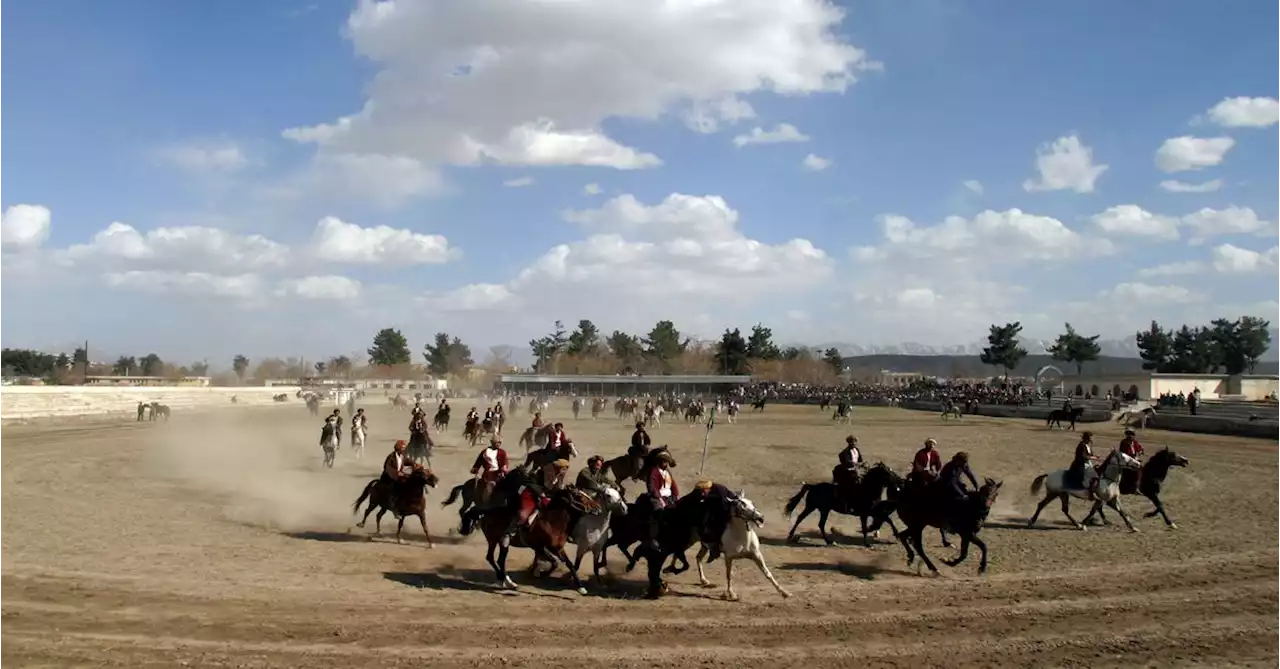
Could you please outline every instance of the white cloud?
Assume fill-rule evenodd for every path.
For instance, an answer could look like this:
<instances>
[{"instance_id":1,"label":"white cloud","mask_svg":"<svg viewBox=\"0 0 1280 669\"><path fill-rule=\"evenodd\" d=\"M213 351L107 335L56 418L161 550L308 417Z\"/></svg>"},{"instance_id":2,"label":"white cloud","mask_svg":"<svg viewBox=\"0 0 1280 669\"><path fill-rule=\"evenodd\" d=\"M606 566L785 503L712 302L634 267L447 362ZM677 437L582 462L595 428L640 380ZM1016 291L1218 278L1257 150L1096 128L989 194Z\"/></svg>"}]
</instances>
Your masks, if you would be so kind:
<instances>
[{"instance_id":1,"label":"white cloud","mask_svg":"<svg viewBox=\"0 0 1280 669\"><path fill-rule=\"evenodd\" d=\"M346 277L334 275L322 275L291 279L280 281L275 294L280 297L295 297L311 300L331 300L348 301L358 299L362 292L362 284L358 281Z\"/></svg>"},{"instance_id":2,"label":"white cloud","mask_svg":"<svg viewBox=\"0 0 1280 669\"><path fill-rule=\"evenodd\" d=\"M1191 240L1193 244L1202 242L1206 238L1219 235L1250 234L1268 235L1276 233L1276 224L1262 219L1250 208L1231 206L1221 210L1205 208L1183 217L1183 224L1192 230L1196 235Z\"/></svg>"},{"instance_id":3,"label":"white cloud","mask_svg":"<svg viewBox=\"0 0 1280 669\"><path fill-rule=\"evenodd\" d=\"M1177 240L1179 236L1178 228L1179 222L1177 218L1157 215L1147 211L1136 205L1117 205L1091 217L1094 224L1105 233L1110 235L1147 237L1164 240Z\"/></svg>"},{"instance_id":4,"label":"white cloud","mask_svg":"<svg viewBox=\"0 0 1280 669\"><path fill-rule=\"evenodd\" d=\"M506 187L515 188L526 187L535 183L534 177L525 176L505 181L502 184Z\"/></svg>"},{"instance_id":5,"label":"white cloud","mask_svg":"<svg viewBox=\"0 0 1280 669\"><path fill-rule=\"evenodd\" d=\"M163 147L155 152L155 157L162 162L195 174L229 173L238 171L248 166L250 162L242 148L235 142L220 140L218 141L196 141Z\"/></svg>"},{"instance_id":6,"label":"white cloud","mask_svg":"<svg viewBox=\"0 0 1280 669\"><path fill-rule=\"evenodd\" d=\"M1169 173L1198 170L1205 167L1215 166L1222 163L1226 154L1235 144L1235 140L1229 137L1203 138L1183 136L1165 140L1155 155L1155 163L1160 170Z\"/></svg>"},{"instance_id":7,"label":"white cloud","mask_svg":"<svg viewBox=\"0 0 1280 669\"><path fill-rule=\"evenodd\" d=\"M124 265L134 266L142 265L155 269L167 269L198 273L207 270L237 271L284 266L289 260L289 247L256 234L239 234L216 228L197 226L159 227L144 233L125 223L114 222L94 235L89 243L73 245L55 256L64 264L91 264L109 268Z\"/></svg>"},{"instance_id":8,"label":"white cloud","mask_svg":"<svg viewBox=\"0 0 1280 669\"><path fill-rule=\"evenodd\" d=\"M1274 279L1275 270L1277 263L1277 256L1280 252L1280 248L1275 247L1265 252L1259 252L1234 246L1230 244L1222 244L1211 250L1213 268L1222 273L1236 274L1251 273L1263 270L1271 270Z\"/></svg>"},{"instance_id":9,"label":"white cloud","mask_svg":"<svg viewBox=\"0 0 1280 669\"><path fill-rule=\"evenodd\" d=\"M39 205L19 204L8 207L0 220L0 244L5 252L19 252L38 248L48 239L51 228L51 211L46 207Z\"/></svg>"},{"instance_id":10,"label":"white cloud","mask_svg":"<svg viewBox=\"0 0 1280 669\"><path fill-rule=\"evenodd\" d=\"M601 187L595 183L589 183L584 186L583 191L585 195L590 196L594 196L599 194L603 192Z\"/></svg>"},{"instance_id":11,"label":"white cloud","mask_svg":"<svg viewBox=\"0 0 1280 669\"><path fill-rule=\"evenodd\" d=\"M459 288L439 294L429 294L423 301L432 308L442 310L463 312L480 311L515 305L520 300L505 284L482 283L465 285Z\"/></svg>"},{"instance_id":12,"label":"white cloud","mask_svg":"<svg viewBox=\"0 0 1280 669\"><path fill-rule=\"evenodd\" d=\"M1099 293L1099 297L1105 300L1121 303L1135 304L1135 306L1153 306L1171 304L1187 304L1201 302L1207 298L1204 294L1181 286L1169 285L1155 285L1138 282L1126 282Z\"/></svg>"},{"instance_id":13,"label":"white cloud","mask_svg":"<svg viewBox=\"0 0 1280 669\"><path fill-rule=\"evenodd\" d=\"M1203 263L1196 261L1182 261L1167 263L1152 267L1143 269L1138 272L1138 277L1149 278L1171 276L1184 276L1198 274L1204 271L1205 267Z\"/></svg>"},{"instance_id":14,"label":"white cloud","mask_svg":"<svg viewBox=\"0 0 1280 669\"><path fill-rule=\"evenodd\" d=\"M448 240L440 235L426 235L382 225L367 228L330 216L322 219L317 223L313 241L313 253L318 259L334 262L361 264L402 265L444 263L459 256L460 252L450 246Z\"/></svg>"},{"instance_id":15,"label":"white cloud","mask_svg":"<svg viewBox=\"0 0 1280 669\"><path fill-rule=\"evenodd\" d=\"M1241 97L1225 98L1209 110L1207 115L1212 122L1225 127L1266 127L1280 122L1280 101L1274 98L1264 97Z\"/></svg>"},{"instance_id":16,"label":"white cloud","mask_svg":"<svg viewBox=\"0 0 1280 669\"><path fill-rule=\"evenodd\" d=\"M811 153L802 160L802 167L807 171L811 171L816 172L825 170L833 164L833 160L821 157Z\"/></svg>"},{"instance_id":17,"label":"white cloud","mask_svg":"<svg viewBox=\"0 0 1280 669\"><path fill-rule=\"evenodd\" d=\"M337 153L320 152L304 171L275 192L285 197L295 199L347 199L372 202L376 206L388 209L396 208L416 199L437 194L445 190L444 181L439 171L418 160L400 155Z\"/></svg>"},{"instance_id":18,"label":"white cloud","mask_svg":"<svg viewBox=\"0 0 1280 669\"><path fill-rule=\"evenodd\" d=\"M1180 193L1200 193L1215 192L1219 190L1223 184L1222 179L1216 179L1197 184L1190 183L1177 180L1165 180L1160 182L1160 187L1167 192Z\"/></svg>"},{"instance_id":19,"label":"white cloud","mask_svg":"<svg viewBox=\"0 0 1280 669\"><path fill-rule=\"evenodd\" d=\"M155 270L127 270L129 271L107 273L104 277L110 287L139 292L195 297L209 296L227 298L236 298L253 301L260 297L262 290L262 282L259 276L252 274L221 275L204 272L190 272Z\"/></svg>"},{"instance_id":20,"label":"white cloud","mask_svg":"<svg viewBox=\"0 0 1280 669\"><path fill-rule=\"evenodd\" d=\"M941 224L930 227L919 227L909 219L896 215L880 216L884 242L879 246L866 246L852 249L853 259L863 262L885 260L916 259L939 263L966 265L996 263L1006 265L1015 263L1059 261L1090 255L1112 254L1114 247L1106 239L1094 239L1078 234L1056 219L1027 213L1016 208L1001 212L987 210L970 219L957 216L949 216Z\"/></svg>"},{"instance_id":21,"label":"white cloud","mask_svg":"<svg viewBox=\"0 0 1280 669\"><path fill-rule=\"evenodd\" d=\"M783 123L777 126L772 130L765 130L760 127L755 127L748 133L734 137L733 142L738 147L761 144L804 142L810 141L810 137L800 132L794 125Z\"/></svg>"},{"instance_id":22,"label":"white cloud","mask_svg":"<svg viewBox=\"0 0 1280 669\"><path fill-rule=\"evenodd\" d=\"M1023 185L1024 190L1036 191L1071 190L1077 193L1090 193L1094 191L1096 182L1110 167L1105 164L1094 164L1091 148L1084 146L1075 134L1059 138L1051 144L1044 144L1036 150L1036 168L1038 174L1036 178L1026 180Z\"/></svg>"},{"instance_id":23,"label":"white cloud","mask_svg":"<svg viewBox=\"0 0 1280 669\"><path fill-rule=\"evenodd\" d=\"M401 155L429 164L472 164L487 159L510 165L586 165L625 168L653 167L661 162L654 154L622 145L602 133L601 123L611 118L652 119L674 112L701 131L755 115L740 96L763 92L790 95L845 91L859 72L880 67L835 32L845 12L824 1L665 4L612 0L583 3L514 3L486 0L442 4L361 0L347 21L346 32L358 53L380 66L363 109L333 122L285 130L285 138L322 144L322 152Z\"/></svg>"},{"instance_id":24,"label":"white cloud","mask_svg":"<svg viewBox=\"0 0 1280 669\"><path fill-rule=\"evenodd\" d=\"M975 180L967 180L963 182L965 188L974 193L981 195L984 193L984 188L982 182Z\"/></svg>"}]
</instances>

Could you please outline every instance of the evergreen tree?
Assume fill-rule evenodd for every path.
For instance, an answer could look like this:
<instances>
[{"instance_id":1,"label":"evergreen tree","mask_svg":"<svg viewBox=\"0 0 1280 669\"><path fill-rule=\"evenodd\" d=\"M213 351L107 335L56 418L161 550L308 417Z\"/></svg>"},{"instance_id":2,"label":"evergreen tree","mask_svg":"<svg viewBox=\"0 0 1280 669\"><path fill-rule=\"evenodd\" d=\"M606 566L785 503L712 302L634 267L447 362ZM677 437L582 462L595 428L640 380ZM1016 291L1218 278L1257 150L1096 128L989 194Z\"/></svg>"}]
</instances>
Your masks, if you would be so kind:
<instances>
[{"instance_id":1,"label":"evergreen tree","mask_svg":"<svg viewBox=\"0 0 1280 669\"><path fill-rule=\"evenodd\" d=\"M735 328L731 331L726 329L720 341L716 346L714 356L720 373L727 375L744 375L750 373L751 367L748 352L748 343L743 337L739 329Z\"/></svg>"},{"instance_id":2,"label":"evergreen tree","mask_svg":"<svg viewBox=\"0 0 1280 669\"><path fill-rule=\"evenodd\" d=\"M829 348L824 352L823 359L831 368L835 374L840 375L844 369L844 360L837 348Z\"/></svg>"},{"instance_id":3,"label":"evergreen tree","mask_svg":"<svg viewBox=\"0 0 1280 669\"><path fill-rule=\"evenodd\" d=\"M751 333L747 340L748 352L749 357L753 359L770 361L779 359L782 353L772 340L772 330L759 323L752 327Z\"/></svg>"},{"instance_id":4,"label":"evergreen tree","mask_svg":"<svg viewBox=\"0 0 1280 669\"><path fill-rule=\"evenodd\" d=\"M232 368L239 381L243 382L245 374L249 367L250 361L245 355L236 355L233 359L233 363Z\"/></svg>"},{"instance_id":5,"label":"evergreen tree","mask_svg":"<svg viewBox=\"0 0 1280 669\"><path fill-rule=\"evenodd\" d=\"M569 335L566 350L567 354L578 356L585 356L598 354L600 350L600 335L598 329L591 320L584 319L579 321L577 328Z\"/></svg>"},{"instance_id":6,"label":"evergreen tree","mask_svg":"<svg viewBox=\"0 0 1280 669\"><path fill-rule=\"evenodd\" d=\"M1153 372L1167 371L1173 355L1173 342L1172 335L1161 327L1157 322L1153 320L1148 330L1136 333L1135 338L1140 357L1143 361L1142 368Z\"/></svg>"},{"instance_id":7,"label":"evergreen tree","mask_svg":"<svg viewBox=\"0 0 1280 669\"><path fill-rule=\"evenodd\" d=\"M1003 326L991 325L988 340L988 345L980 355L980 359L983 364L1002 367L1006 381L1010 371L1016 368L1027 355L1027 351L1019 345L1019 337L1022 327L1020 322L1013 322Z\"/></svg>"},{"instance_id":8,"label":"evergreen tree","mask_svg":"<svg viewBox=\"0 0 1280 669\"><path fill-rule=\"evenodd\" d=\"M370 364L381 366L391 366L407 364L411 361L411 353L406 339L399 330L392 328L384 328L375 335L372 347L367 350Z\"/></svg>"},{"instance_id":9,"label":"evergreen tree","mask_svg":"<svg viewBox=\"0 0 1280 669\"><path fill-rule=\"evenodd\" d=\"M671 320L663 320L658 322L643 341L645 356L657 364L664 374L670 373L672 363L688 349L689 339L681 340L681 335Z\"/></svg>"},{"instance_id":10,"label":"evergreen tree","mask_svg":"<svg viewBox=\"0 0 1280 669\"><path fill-rule=\"evenodd\" d=\"M1101 351L1098 341L1101 335L1084 336L1077 333L1070 323L1065 323L1066 332L1058 336L1054 344L1048 351L1054 360L1076 364L1077 376L1082 374L1083 363L1096 361Z\"/></svg>"}]
</instances>

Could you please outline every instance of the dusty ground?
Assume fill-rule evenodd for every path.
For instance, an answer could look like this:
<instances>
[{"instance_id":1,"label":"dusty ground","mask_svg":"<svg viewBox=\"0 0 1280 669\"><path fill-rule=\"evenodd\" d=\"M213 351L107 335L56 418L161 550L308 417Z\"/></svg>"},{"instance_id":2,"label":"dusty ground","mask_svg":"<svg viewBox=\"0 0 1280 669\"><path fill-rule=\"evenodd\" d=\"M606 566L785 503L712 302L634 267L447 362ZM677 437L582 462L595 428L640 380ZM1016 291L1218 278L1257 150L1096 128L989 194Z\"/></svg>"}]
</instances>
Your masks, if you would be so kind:
<instances>
[{"instance_id":1,"label":"dusty ground","mask_svg":"<svg viewBox=\"0 0 1280 669\"><path fill-rule=\"evenodd\" d=\"M361 463L344 450L334 471L320 468L317 423L299 407L224 412L224 427L181 413L168 425L84 421L5 427L3 435L3 661L6 666L468 667L494 664L566 667L827 666L1276 666L1277 656L1277 446L1272 442L1156 432L1146 436L1147 449L1167 444L1193 461L1190 470L1171 473L1166 500L1181 529L1169 532L1158 519L1140 521L1143 532L1132 536L1119 525L1081 532L1068 529L1057 508L1046 510L1047 527L1028 531L1018 524L1035 506L1026 488L1036 473L1068 464L1075 438L1023 421L974 418L943 426L933 414L859 407L853 429L834 426L813 407L776 407L714 430L709 473L746 493L766 512L766 557L794 598L782 600L750 566L738 569L739 604L720 601L723 567L708 568L717 589L700 589L691 573L674 578L672 595L656 603L637 599L643 588L639 573L580 598L557 579L539 584L519 572L520 594L494 592L481 538L450 538L457 514L438 510L429 519L438 545L428 551L415 527L407 545L365 539L366 530L348 531L350 505L408 420L373 402L371 448ZM990 574L978 578L975 559L936 578L916 576L897 544L822 546L809 519L805 545L786 547L782 504L803 480L824 480L847 431L858 433L868 458L883 459L901 471L918 443L935 435L946 453L967 449L979 474L1003 478L1007 484L985 535L992 551ZM610 456L623 452L630 430L611 420L567 422L578 445ZM685 488L693 482L703 431L676 424L654 430L656 443L671 443ZM462 481L474 454L460 445L457 424L435 457L445 487ZM935 558L951 556L931 532L925 544ZM834 525L852 535L857 520L839 516ZM1125 498L1135 514L1149 509L1142 499ZM1119 435L1104 428L1098 441L1110 444ZM526 551L511 560L520 569L529 563Z\"/></svg>"}]
</instances>

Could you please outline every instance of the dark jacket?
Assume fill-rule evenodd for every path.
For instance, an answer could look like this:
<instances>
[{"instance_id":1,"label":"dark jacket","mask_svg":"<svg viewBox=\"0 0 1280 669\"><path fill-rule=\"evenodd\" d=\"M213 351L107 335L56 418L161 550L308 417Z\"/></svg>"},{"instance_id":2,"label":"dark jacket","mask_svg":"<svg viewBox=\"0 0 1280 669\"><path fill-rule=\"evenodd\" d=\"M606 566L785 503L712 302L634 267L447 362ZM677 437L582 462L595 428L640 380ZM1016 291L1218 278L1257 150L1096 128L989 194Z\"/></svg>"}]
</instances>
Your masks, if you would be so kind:
<instances>
[{"instance_id":1,"label":"dark jacket","mask_svg":"<svg viewBox=\"0 0 1280 669\"><path fill-rule=\"evenodd\" d=\"M947 463L940 472L939 479L951 494L959 498L967 498L967 492L961 483L961 476L967 477L975 491L978 487L976 479L968 465L953 461Z\"/></svg>"},{"instance_id":2,"label":"dark jacket","mask_svg":"<svg viewBox=\"0 0 1280 669\"><path fill-rule=\"evenodd\" d=\"M575 487L588 492L597 493L610 484L603 467L598 472L592 472L591 467L588 465L579 472L575 481Z\"/></svg>"}]
</instances>

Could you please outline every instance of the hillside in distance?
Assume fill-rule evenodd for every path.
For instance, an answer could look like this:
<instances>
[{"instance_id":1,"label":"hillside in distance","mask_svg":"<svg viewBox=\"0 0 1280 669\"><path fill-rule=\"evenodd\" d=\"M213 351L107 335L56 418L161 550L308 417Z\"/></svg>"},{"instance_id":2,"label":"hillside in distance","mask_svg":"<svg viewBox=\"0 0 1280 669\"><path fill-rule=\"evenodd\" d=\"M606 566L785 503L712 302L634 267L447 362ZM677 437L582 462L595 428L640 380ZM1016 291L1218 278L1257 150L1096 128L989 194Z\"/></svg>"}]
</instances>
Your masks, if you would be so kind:
<instances>
[{"instance_id":1,"label":"hillside in distance","mask_svg":"<svg viewBox=\"0 0 1280 669\"><path fill-rule=\"evenodd\" d=\"M871 372L884 370L907 373L918 373L930 376L962 378L994 377L1003 373L1001 369L982 364L978 356L973 354L939 355L870 354L844 357L845 366L860 372ZM1142 359L1135 357L1101 356L1097 361L1086 363L1083 368L1084 377L1107 375L1141 375L1149 372L1142 369ZM1012 373L1016 376L1030 377L1043 366L1051 364L1062 370L1065 376L1075 376L1076 365L1054 361L1049 355L1028 355ZM1274 361L1262 361L1254 370L1254 374L1277 374L1280 364Z\"/></svg>"}]
</instances>

